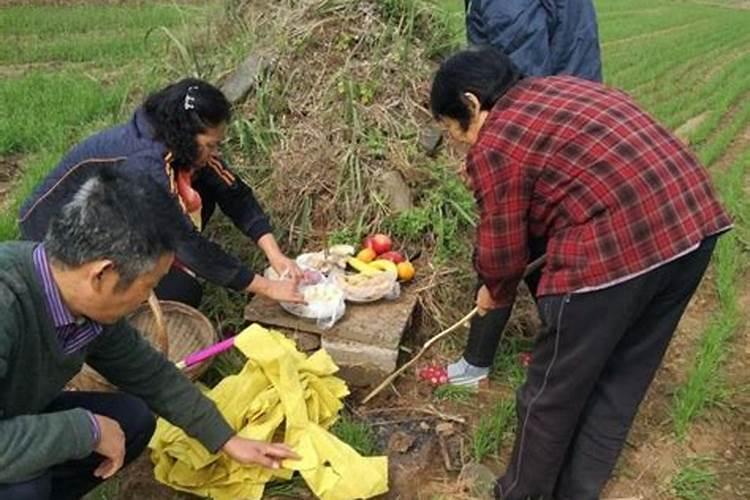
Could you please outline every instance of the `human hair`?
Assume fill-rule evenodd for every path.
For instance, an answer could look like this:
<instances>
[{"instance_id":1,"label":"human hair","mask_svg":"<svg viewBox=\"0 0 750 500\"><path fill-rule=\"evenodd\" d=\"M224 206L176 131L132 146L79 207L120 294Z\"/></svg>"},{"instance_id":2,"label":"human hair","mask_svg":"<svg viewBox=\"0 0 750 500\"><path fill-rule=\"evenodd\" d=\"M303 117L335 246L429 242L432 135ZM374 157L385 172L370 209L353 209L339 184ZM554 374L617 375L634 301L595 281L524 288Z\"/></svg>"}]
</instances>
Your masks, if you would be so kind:
<instances>
[{"instance_id":1,"label":"human hair","mask_svg":"<svg viewBox=\"0 0 750 500\"><path fill-rule=\"evenodd\" d=\"M194 78L186 78L149 95L143 106L149 120L154 129L155 138L165 144L173 156L172 164L177 170L192 168L198 157L198 147L195 140L195 136L229 121L231 117L231 104L220 90L207 82Z\"/></svg>"},{"instance_id":2,"label":"human hair","mask_svg":"<svg viewBox=\"0 0 750 500\"><path fill-rule=\"evenodd\" d=\"M127 167L107 166L100 170L83 184L68 203L52 218L43 243L46 251L52 262L67 268L77 268L87 263L104 259L111 260L119 276L117 290L127 289L137 277L154 269L160 257L175 250L178 232L175 227L181 215L175 203L166 190L149 180L126 174Z\"/></svg>"},{"instance_id":3,"label":"human hair","mask_svg":"<svg viewBox=\"0 0 750 500\"><path fill-rule=\"evenodd\" d=\"M480 110L489 110L523 75L504 52L491 46L478 46L456 53L443 62L435 75L431 90L431 110L435 119L449 118L457 120L464 131L468 129L471 116L471 111L465 93L475 94L480 103Z\"/></svg>"}]
</instances>

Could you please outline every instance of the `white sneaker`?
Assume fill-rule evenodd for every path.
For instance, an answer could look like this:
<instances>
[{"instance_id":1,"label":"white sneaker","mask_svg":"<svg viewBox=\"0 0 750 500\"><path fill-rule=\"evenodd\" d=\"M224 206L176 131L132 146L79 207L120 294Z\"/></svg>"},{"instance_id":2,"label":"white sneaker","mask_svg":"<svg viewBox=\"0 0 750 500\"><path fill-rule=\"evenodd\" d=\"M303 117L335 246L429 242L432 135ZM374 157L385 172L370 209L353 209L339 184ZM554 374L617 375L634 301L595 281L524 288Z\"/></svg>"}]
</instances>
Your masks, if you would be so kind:
<instances>
[{"instance_id":1,"label":"white sneaker","mask_svg":"<svg viewBox=\"0 0 750 500\"><path fill-rule=\"evenodd\" d=\"M460 360L447 366L448 384L456 386L462 386L477 387L481 381L488 378L490 371L490 367L478 367L470 364L462 357Z\"/></svg>"}]
</instances>

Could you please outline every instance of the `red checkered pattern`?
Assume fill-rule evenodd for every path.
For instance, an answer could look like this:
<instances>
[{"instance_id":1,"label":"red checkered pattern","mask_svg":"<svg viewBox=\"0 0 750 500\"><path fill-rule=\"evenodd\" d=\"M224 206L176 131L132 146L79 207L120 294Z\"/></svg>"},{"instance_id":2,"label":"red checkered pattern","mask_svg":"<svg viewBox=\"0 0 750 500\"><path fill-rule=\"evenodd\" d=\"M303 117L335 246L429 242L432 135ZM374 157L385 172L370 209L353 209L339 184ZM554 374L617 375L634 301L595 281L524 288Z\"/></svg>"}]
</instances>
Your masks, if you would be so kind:
<instances>
[{"instance_id":1,"label":"red checkered pattern","mask_svg":"<svg viewBox=\"0 0 750 500\"><path fill-rule=\"evenodd\" d=\"M503 305L510 305L528 258L528 237L546 238L548 259L539 288L539 295L557 294L610 285L664 263L695 247L703 238L731 227L731 222L716 197L706 171L684 145L633 102L626 94L586 80L561 76L524 79L499 100L488 117L476 143L468 154L467 169L481 213L475 251L475 267L494 298Z\"/></svg>"}]
</instances>

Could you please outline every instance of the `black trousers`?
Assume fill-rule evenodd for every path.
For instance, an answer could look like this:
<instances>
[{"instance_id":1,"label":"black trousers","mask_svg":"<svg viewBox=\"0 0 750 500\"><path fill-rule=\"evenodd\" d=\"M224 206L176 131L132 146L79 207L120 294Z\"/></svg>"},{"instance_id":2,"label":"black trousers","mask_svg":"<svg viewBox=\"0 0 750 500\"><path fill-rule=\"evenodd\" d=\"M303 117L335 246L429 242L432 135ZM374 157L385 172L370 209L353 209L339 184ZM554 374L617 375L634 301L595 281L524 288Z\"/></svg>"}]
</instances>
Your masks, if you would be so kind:
<instances>
[{"instance_id":1,"label":"black trousers","mask_svg":"<svg viewBox=\"0 0 750 500\"><path fill-rule=\"evenodd\" d=\"M526 382L517 392L518 427L511 460L505 474L496 482L495 497L506 500L546 499L567 500L597 500L608 479L620 453L639 405L653 379L684 310L699 284L708 264L716 242L716 237L705 239L698 249L670 263L621 284L594 292L542 297L539 304L545 327L536 340Z\"/></svg>"},{"instance_id":2,"label":"black trousers","mask_svg":"<svg viewBox=\"0 0 750 500\"><path fill-rule=\"evenodd\" d=\"M86 408L94 413L109 417L117 421L125 434L126 446L125 464L127 465L140 455L147 445L155 429L155 418L144 402L138 398L124 393L109 393L65 391L44 411L48 413L75 408ZM52 467L37 478L20 483L0 484L0 500L61 500L78 499L101 483L100 479L94 476L93 472L103 459L101 455L93 453L87 457L62 463Z\"/></svg>"},{"instance_id":3,"label":"black trousers","mask_svg":"<svg viewBox=\"0 0 750 500\"><path fill-rule=\"evenodd\" d=\"M163 277L153 291L159 299L179 302L198 308L202 300L203 292L203 286L197 279L178 267L172 266L168 273Z\"/></svg>"}]
</instances>

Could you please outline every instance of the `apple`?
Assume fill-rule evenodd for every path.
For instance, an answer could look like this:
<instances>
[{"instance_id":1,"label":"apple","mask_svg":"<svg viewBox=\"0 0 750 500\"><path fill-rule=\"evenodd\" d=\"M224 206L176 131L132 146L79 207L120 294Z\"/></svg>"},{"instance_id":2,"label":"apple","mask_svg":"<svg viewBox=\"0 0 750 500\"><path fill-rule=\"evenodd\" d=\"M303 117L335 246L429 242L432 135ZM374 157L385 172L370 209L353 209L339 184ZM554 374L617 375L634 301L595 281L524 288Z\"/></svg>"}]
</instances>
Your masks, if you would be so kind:
<instances>
[{"instance_id":1,"label":"apple","mask_svg":"<svg viewBox=\"0 0 750 500\"><path fill-rule=\"evenodd\" d=\"M363 247L370 248L375 251L376 254L379 255L390 251L392 247L392 241L388 236L384 234L379 233L367 237L363 243Z\"/></svg>"},{"instance_id":2,"label":"apple","mask_svg":"<svg viewBox=\"0 0 750 500\"><path fill-rule=\"evenodd\" d=\"M403 256L398 252L394 251L389 251L379 255L379 259L388 260L396 264L403 262L405 260Z\"/></svg>"}]
</instances>

